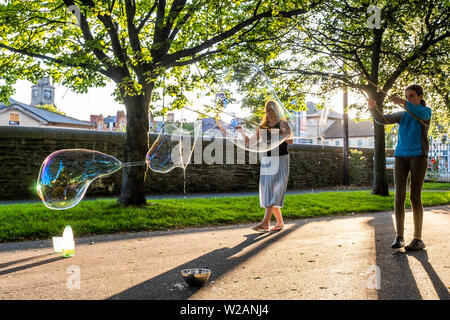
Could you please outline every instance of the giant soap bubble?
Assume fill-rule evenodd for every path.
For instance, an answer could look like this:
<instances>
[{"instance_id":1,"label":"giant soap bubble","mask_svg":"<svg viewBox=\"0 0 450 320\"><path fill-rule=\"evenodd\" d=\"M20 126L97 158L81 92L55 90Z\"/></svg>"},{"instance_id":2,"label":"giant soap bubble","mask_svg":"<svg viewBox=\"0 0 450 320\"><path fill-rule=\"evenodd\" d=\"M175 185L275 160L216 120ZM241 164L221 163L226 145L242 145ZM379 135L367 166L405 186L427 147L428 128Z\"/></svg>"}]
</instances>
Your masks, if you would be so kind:
<instances>
[{"instance_id":1,"label":"giant soap bubble","mask_svg":"<svg viewBox=\"0 0 450 320\"><path fill-rule=\"evenodd\" d=\"M320 145L325 143L327 136L327 130L335 118L330 120L329 116L331 112L328 104L322 106L312 102L308 102L307 105L308 110L304 111L297 111L293 113L293 118L291 121L291 126L294 138L294 143L305 144L315 144ZM338 114L333 113L333 118Z\"/></svg>"},{"instance_id":2,"label":"giant soap bubble","mask_svg":"<svg viewBox=\"0 0 450 320\"><path fill-rule=\"evenodd\" d=\"M202 123L199 118L200 114L190 107L180 109L175 106L177 101L176 99L168 99L167 109L170 113L166 113L164 117L158 116L162 121L152 117L151 124L151 132L158 133L158 136L150 148L146 155L146 163L151 170L158 173L167 173L176 168L180 168L183 170L184 184L184 193L186 193L186 169L191 160L195 146L201 136L202 128Z\"/></svg>"},{"instance_id":3,"label":"giant soap bubble","mask_svg":"<svg viewBox=\"0 0 450 320\"><path fill-rule=\"evenodd\" d=\"M292 134L289 123L291 115L285 108L275 92L270 81L264 72L255 65L247 64L239 64L231 67L219 75L216 88L209 95L205 92L195 108L203 114L207 114L215 120L209 132L203 132L204 135L225 137L239 147L252 152L266 152L276 147L287 139Z\"/></svg>"},{"instance_id":4,"label":"giant soap bubble","mask_svg":"<svg viewBox=\"0 0 450 320\"><path fill-rule=\"evenodd\" d=\"M163 124L158 136L148 152L146 156L146 161L149 168L153 171L160 173L166 173L177 167L181 167L184 171L189 163L190 163L193 151L201 132L201 122L196 120L190 123L185 121L171 123L167 122Z\"/></svg>"},{"instance_id":5,"label":"giant soap bubble","mask_svg":"<svg viewBox=\"0 0 450 320\"><path fill-rule=\"evenodd\" d=\"M113 157L97 151L82 149L67 149L54 152L47 157L41 166L37 182L37 191L39 196L43 202L48 208L59 210L72 208L82 200L89 186L94 180L103 176L111 174L122 168L123 164L120 161Z\"/></svg>"}]
</instances>

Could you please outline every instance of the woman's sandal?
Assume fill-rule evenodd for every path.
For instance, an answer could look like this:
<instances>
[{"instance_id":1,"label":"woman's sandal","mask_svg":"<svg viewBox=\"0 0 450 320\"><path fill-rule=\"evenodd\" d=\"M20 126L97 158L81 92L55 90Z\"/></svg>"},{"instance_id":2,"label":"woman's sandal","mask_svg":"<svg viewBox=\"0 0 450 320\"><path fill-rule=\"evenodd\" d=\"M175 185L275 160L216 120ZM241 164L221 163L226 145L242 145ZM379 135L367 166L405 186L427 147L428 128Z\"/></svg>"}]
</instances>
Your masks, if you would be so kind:
<instances>
[{"instance_id":1,"label":"woman's sandal","mask_svg":"<svg viewBox=\"0 0 450 320\"><path fill-rule=\"evenodd\" d=\"M278 225L274 226L274 227L269 230L271 231L280 231L284 229L284 225Z\"/></svg>"},{"instance_id":2,"label":"woman's sandal","mask_svg":"<svg viewBox=\"0 0 450 320\"><path fill-rule=\"evenodd\" d=\"M262 227L262 226L257 225L251 228L251 229L257 232L264 233L265 233L269 232L269 228L266 228L268 229Z\"/></svg>"}]
</instances>

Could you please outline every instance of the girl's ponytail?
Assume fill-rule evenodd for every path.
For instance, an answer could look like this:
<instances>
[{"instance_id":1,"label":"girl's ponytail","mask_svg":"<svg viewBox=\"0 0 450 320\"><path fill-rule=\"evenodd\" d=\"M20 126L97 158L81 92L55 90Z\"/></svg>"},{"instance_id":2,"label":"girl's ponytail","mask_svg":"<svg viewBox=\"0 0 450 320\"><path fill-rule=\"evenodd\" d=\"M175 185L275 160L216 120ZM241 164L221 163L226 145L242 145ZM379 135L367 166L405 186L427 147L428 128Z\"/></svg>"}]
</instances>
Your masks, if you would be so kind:
<instances>
[{"instance_id":1,"label":"girl's ponytail","mask_svg":"<svg viewBox=\"0 0 450 320\"><path fill-rule=\"evenodd\" d=\"M424 99L421 99L420 103L422 106L426 106L426 103Z\"/></svg>"}]
</instances>

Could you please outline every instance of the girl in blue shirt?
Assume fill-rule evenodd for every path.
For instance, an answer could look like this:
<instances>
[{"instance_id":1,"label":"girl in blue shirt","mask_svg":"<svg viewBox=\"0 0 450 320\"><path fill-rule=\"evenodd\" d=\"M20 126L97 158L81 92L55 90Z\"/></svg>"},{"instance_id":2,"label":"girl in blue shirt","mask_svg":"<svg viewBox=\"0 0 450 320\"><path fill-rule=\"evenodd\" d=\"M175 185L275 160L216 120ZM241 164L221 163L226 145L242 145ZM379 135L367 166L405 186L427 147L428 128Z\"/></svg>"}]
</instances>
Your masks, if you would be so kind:
<instances>
[{"instance_id":1,"label":"girl in blue shirt","mask_svg":"<svg viewBox=\"0 0 450 320\"><path fill-rule=\"evenodd\" d=\"M431 117L431 109L427 107L423 97L423 90L421 86L417 85L410 85L405 90L406 100L396 97L390 97L391 101L404 107L406 111L383 115L377 108L376 102L372 99L367 100L373 117L378 124L386 124L399 123L399 127L398 140L394 155L395 159L394 168L395 194L395 215L397 236L391 247L396 249L404 246L404 228L405 210L404 206L406 195L406 185L408 176L410 173L410 198L412 207L414 222L414 238L409 245L405 247L405 250L420 250L426 247L422 239L423 207L421 199L421 193L427 167L427 159L429 147L428 136L428 129Z\"/></svg>"}]
</instances>

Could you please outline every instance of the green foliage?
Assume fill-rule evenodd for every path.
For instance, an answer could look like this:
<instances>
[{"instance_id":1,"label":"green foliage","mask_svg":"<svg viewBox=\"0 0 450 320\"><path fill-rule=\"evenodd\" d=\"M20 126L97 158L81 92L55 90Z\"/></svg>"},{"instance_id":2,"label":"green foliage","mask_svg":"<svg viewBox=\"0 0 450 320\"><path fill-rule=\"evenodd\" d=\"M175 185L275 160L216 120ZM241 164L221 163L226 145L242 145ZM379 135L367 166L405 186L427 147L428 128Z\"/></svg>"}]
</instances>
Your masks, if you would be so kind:
<instances>
[{"instance_id":1,"label":"green foliage","mask_svg":"<svg viewBox=\"0 0 450 320\"><path fill-rule=\"evenodd\" d=\"M242 56L255 61L269 61L282 52L267 40L281 34L291 21L283 15L297 15L296 10L310 7L310 2L289 0L277 1L272 0L259 2L251 1L186 1L170 0L165 2L153 1L60 1L30 1L10 1L0 4L0 77L6 82L0 84L0 98L4 100L12 93L12 86L19 78L35 82L44 76L57 83L67 86L76 92L85 93L89 87L104 86L110 78L118 84L114 93L115 99L126 104L124 99L140 95L152 96L151 110L155 107L162 93L152 95L153 90L161 87L167 80L166 93L174 96L173 108L181 108L188 103L182 93L206 85L191 69L190 65L198 61L203 69L208 69L213 61L215 67L230 65L241 60ZM259 48L272 47L270 55L258 56ZM71 5L76 5L74 12L79 11L79 20L67 9Z\"/></svg>"},{"instance_id":2,"label":"green foliage","mask_svg":"<svg viewBox=\"0 0 450 320\"><path fill-rule=\"evenodd\" d=\"M321 97L329 95L337 88L350 88L360 93L362 98L367 97L375 99L381 111L388 113L400 107L389 102L382 92L369 83L368 79L388 94L404 97L404 88L412 82L423 84L427 98L432 97L429 102L433 110L431 133L435 135L449 130L448 80L447 71L450 30L450 11L444 2L431 0L421 1L389 1L385 0L371 1L352 0L348 1L331 0L324 2L304 16L305 20L278 42L286 53L279 56L280 63L276 68L281 73L289 75L298 82L305 84L305 88L321 88ZM385 139L385 133L375 125L374 130L376 161L380 161L385 152L383 143ZM374 192L384 193L387 189L386 176L379 170L380 166L376 165L374 175ZM374 13L367 12L370 5L376 5L380 10L380 27L370 26L368 21ZM350 105L359 112L368 112L368 107L366 103Z\"/></svg>"},{"instance_id":3,"label":"green foliage","mask_svg":"<svg viewBox=\"0 0 450 320\"><path fill-rule=\"evenodd\" d=\"M326 95L336 88L349 87L368 96L375 97L375 90L364 78L368 77L386 91L391 90L389 94L404 96L403 88L412 83L419 83L423 85L435 115L439 114L438 121L446 129L450 126L448 120L449 108L448 95L450 83L448 79L448 65L450 13L444 2L428 1L354 1L327 1L304 17L306 21L288 34L279 45L283 47L288 58L278 64L279 72L291 75L291 78L312 88L319 86L322 90L322 95ZM376 5L381 11L381 29L369 28L368 18L373 14L366 11L370 5ZM351 108L367 111L367 104L353 104ZM386 113L399 107L387 102L384 106Z\"/></svg>"},{"instance_id":4,"label":"green foliage","mask_svg":"<svg viewBox=\"0 0 450 320\"><path fill-rule=\"evenodd\" d=\"M366 165L367 159L363 156L362 151L359 151L355 149L350 149L349 152L349 162L350 176L351 184L356 185L362 185L361 183L365 181L364 177L367 173L367 169Z\"/></svg>"}]
</instances>

